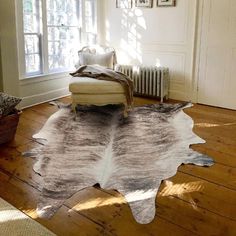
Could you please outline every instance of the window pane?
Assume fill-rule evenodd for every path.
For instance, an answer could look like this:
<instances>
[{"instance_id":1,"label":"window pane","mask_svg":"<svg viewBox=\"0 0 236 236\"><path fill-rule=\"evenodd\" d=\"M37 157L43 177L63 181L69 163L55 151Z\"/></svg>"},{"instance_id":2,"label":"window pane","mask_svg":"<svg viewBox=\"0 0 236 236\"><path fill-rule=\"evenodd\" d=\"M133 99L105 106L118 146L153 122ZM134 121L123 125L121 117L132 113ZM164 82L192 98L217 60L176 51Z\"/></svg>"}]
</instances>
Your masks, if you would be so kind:
<instances>
[{"instance_id":1,"label":"window pane","mask_svg":"<svg viewBox=\"0 0 236 236\"><path fill-rule=\"evenodd\" d=\"M25 64L26 74L40 74L41 70L41 63L40 40L40 10L39 8L40 4L40 0L23 0L23 12L24 32L25 54Z\"/></svg>"},{"instance_id":2,"label":"window pane","mask_svg":"<svg viewBox=\"0 0 236 236\"><path fill-rule=\"evenodd\" d=\"M64 25L69 26L78 26L78 19L77 12L79 5L78 5L80 1L72 0L66 0L62 1L54 0L47 0L47 4L48 8L47 11L48 25L55 26L60 26Z\"/></svg>"},{"instance_id":3,"label":"window pane","mask_svg":"<svg viewBox=\"0 0 236 236\"><path fill-rule=\"evenodd\" d=\"M80 30L76 27L49 27L48 30L48 36L49 40L48 43L49 65L50 71L58 69L68 68L68 69L73 67L77 57L77 52L79 49Z\"/></svg>"},{"instance_id":4,"label":"window pane","mask_svg":"<svg viewBox=\"0 0 236 236\"><path fill-rule=\"evenodd\" d=\"M94 1L88 0L86 0L85 3L85 20L84 18L85 22L86 32L94 32L95 30L95 16Z\"/></svg>"},{"instance_id":5,"label":"window pane","mask_svg":"<svg viewBox=\"0 0 236 236\"><path fill-rule=\"evenodd\" d=\"M90 17L85 17L85 19L86 25L85 23L86 27L86 32L94 32L94 28L93 19Z\"/></svg>"},{"instance_id":6,"label":"window pane","mask_svg":"<svg viewBox=\"0 0 236 236\"><path fill-rule=\"evenodd\" d=\"M80 31L79 27L80 23L79 19L80 11L80 0L63 0L65 1L57 0L47 0L47 14L48 36L48 53L49 67L50 71L60 70L73 68L74 65L77 58L77 52L80 46Z\"/></svg>"},{"instance_id":7,"label":"window pane","mask_svg":"<svg viewBox=\"0 0 236 236\"><path fill-rule=\"evenodd\" d=\"M26 62L26 73L29 74L39 72L41 68L40 67L40 55L38 54L33 54L31 55L27 55L25 56Z\"/></svg>"},{"instance_id":8,"label":"window pane","mask_svg":"<svg viewBox=\"0 0 236 236\"><path fill-rule=\"evenodd\" d=\"M39 55L39 36L37 35L25 35L25 54L27 54L38 53Z\"/></svg>"},{"instance_id":9,"label":"window pane","mask_svg":"<svg viewBox=\"0 0 236 236\"><path fill-rule=\"evenodd\" d=\"M86 41L88 45L91 45L96 44L97 35L92 33L86 33Z\"/></svg>"},{"instance_id":10,"label":"window pane","mask_svg":"<svg viewBox=\"0 0 236 236\"><path fill-rule=\"evenodd\" d=\"M39 32L39 21L38 23L39 15L39 1L37 0L23 0L24 26L24 32L27 33L34 33Z\"/></svg>"}]
</instances>

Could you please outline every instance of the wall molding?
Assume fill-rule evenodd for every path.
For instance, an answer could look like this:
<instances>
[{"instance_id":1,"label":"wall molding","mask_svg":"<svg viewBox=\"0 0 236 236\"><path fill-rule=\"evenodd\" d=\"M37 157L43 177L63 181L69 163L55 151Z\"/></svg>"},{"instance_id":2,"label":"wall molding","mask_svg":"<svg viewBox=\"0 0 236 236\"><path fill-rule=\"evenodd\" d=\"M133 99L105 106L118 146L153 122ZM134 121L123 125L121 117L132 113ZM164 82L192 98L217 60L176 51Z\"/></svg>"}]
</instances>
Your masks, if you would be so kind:
<instances>
[{"instance_id":1,"label":"wall molding","mask_svg":"<svg viewBox=\"0 0 236 236\"><path fill-rule=\"evenodd\" d=\"M184 29L184 36L183 40L179 41L149 41L143 42L143 44L150 45L162 45L175 46L179 47L188 45L188 41L189 27L189 14L191 5L188 0L187 3L188 4L185 9L185 13L184 18L185 18ZM157 10L162 10L161 8L157 8Z\"/></svg>"},{"instance_id":2,"label":"wall molding","mask_svg":"<svg viewBox=\"0 0 236 236\"><path fill-rule=\"evenodd\" d=\"M68 87L64 88L58 89L57 90L53 90L48 92L35 95L24 97L23 98L21 103L20 104L19 108L22 109L23 109L34 106L35 105L41 104L52 100L61 98L67 96L71 95L70 94Z\"/></svg>"}]
</instances>

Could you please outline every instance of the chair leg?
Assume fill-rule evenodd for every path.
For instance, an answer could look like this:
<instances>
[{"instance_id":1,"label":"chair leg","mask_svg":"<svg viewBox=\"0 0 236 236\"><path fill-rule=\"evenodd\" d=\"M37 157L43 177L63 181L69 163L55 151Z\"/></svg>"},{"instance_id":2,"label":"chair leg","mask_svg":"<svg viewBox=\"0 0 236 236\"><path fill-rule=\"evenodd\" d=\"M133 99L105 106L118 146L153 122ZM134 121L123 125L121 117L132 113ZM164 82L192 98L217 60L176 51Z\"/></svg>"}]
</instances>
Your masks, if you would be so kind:
<instances>
[{"instance_id":1,"label":"chair leg","mask_svg":"<svg viewBox=\"0 0 236 236\"><path fill-rule=\"evenodd\" d=\"M123 114L125 119L126 118L128 117L128 107L126 103L125 105Z\"/></svg>"},{"instance_id":2,"label":"chair leg","mask_svg":"<svg viewBox=\"0 0 236 236\"><path fill-rule=\"evenodd\" d=\"M71 106L73 111L76 113L76 108L77 104L73 102L72 101L72 105Z\"/></svg>"},{"instance_id":3,"label":"chair leg","mask_svg":"<svg viewBox=\"0 0 236 236\"><path fill-rule=\"evenodd\" d=\"M75 118L76 120L77 115L77 111L76 110L77 104L73 102L72 103L72 111L74 112Z\"/></svg>"}]
</instances>

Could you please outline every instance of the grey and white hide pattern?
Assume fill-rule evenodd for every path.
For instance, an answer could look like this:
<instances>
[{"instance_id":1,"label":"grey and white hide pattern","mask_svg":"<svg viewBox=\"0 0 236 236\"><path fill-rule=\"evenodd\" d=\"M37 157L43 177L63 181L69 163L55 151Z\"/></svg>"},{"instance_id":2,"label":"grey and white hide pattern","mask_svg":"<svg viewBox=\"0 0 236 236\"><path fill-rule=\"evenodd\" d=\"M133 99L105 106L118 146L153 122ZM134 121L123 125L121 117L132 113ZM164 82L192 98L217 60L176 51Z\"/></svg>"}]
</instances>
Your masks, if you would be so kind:
<instances>
[{"instance_id":1,"label":"grey and white hide pattern","mask_svg":"<svg viewBox=\"0 0 236 236\"><path fill-rule=\"evenodd\" d=\"M181 110L192 105L185 102L185 104L157 104L134 108L129 114L128 118L123 118L122 107L116 106L94 107L79 107L76 120L69 107L61 107L59 111L52 115L38 134L33 136L37 141L43 143L42 147L24 154L26 155L36 157L37 161L34 167L35 172L41 175L41 186L42 191L39 201L37 212L40 217L51 217L62 204L75 193L84 188L98 184L104 189L115 189L123 195L128 203L137 222L144 224L150 223L154 219L155 213L155 200L161 181L169 178L175 175L180 164L195 164L201 166L210 166L214 163L211 158L189 149L190 144L202 143L206 142L192 132L193 120Z\"/></svg>"}]
</instances>

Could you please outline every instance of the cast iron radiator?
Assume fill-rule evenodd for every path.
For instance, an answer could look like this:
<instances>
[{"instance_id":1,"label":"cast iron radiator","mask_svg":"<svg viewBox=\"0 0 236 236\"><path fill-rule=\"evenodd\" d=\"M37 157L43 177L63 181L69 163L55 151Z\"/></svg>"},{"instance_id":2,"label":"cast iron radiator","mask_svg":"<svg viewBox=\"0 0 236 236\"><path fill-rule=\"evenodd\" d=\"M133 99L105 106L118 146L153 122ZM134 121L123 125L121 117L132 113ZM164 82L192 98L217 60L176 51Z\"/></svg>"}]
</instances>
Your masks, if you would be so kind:
<instances>
[{"instance_id":1,"label":"cast iron radiator","mask_svg":"<svg viewBox=\"0 0 236 236\"><path fill-rule=\"evenodd\" d=\"M134 84L134 95L141 96L151 97L156 98L160 98L162 103L164 98L168 100L169 82L169 69L165 67L149 66L142 66L122 65L117 65L115 69L115 70L123 73L128 76L133 80Z\"/></svg>"}]
</instances>

